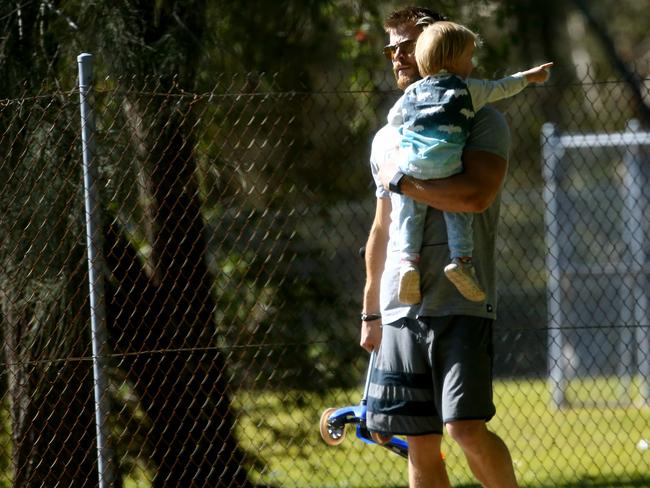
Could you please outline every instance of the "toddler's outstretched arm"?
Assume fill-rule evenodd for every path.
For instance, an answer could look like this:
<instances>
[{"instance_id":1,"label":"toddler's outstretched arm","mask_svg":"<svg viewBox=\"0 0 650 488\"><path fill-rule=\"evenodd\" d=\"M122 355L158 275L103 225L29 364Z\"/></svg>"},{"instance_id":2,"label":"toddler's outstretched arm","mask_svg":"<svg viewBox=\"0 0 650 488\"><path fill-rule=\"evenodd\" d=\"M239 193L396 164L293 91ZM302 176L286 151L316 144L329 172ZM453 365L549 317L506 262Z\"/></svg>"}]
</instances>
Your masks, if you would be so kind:
<instances>
[{"instance_id":1,"label":"toddler's outstretched arm","mask_svg":"<svg viewBox=\"0 0 650 488\"><path fill-rule=\"evenodd\" d=\"M526 78L529 83L542 83L548 80L549 76L549 69L553 66L554 62L549 62L538 66L522 72L522 73Z\"/></svg>"}]
</instances>

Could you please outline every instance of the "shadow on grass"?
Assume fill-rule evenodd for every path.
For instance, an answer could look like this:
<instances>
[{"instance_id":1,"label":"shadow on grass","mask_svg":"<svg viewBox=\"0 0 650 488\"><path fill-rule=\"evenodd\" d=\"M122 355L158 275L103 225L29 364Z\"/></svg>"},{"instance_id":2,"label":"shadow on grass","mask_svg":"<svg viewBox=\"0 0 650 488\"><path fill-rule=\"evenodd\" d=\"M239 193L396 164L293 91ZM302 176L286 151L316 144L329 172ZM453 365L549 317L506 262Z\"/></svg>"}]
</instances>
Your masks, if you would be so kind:
<instances>
[{"instance_id":1,"label":"shadow on grass","mask_svg":"<svg viewBox=\"0 0 650 488\"><path fill-rule=\"evenodd\" d=\"M528 484L522 485L522 488L646 488L650 487L650 474L632 478L630 476L623 480L611 477L588 477L569 482L548 484ZM467 484L455 485L454 488L481 488L481 484ZM398 488L392 486L387 488ZM407 488L405 486L399 488Z\"/></svg>"},{"instance_id":2,"label":"shadow on grass","mask_svg":"<svg viewBox=\"0 0 650 488\"><path fill-rule=\"evenodd\" d=\"M562 484L552 485L557 488L645 488L650 487L650 474L633 478L631 477L626 477L627 479L620 479L609 477L593 477L583 478L575 481ZM531 484L530 488L533 488Z\"/></svg>"},{"instance_id":3,"label":"shadow on grass","mask_svg":"<svg viewBox=\"0 0 650 488\"><path fill-rule=\"evenodd\" d=\"M650 488L650 475L637 478L623 480L605 477L601 478L584 478L569 482L557 484L529 484L521 485L521 488ZM481 488L480 484L471 483L467 484L454 485L454 488ZM391 484L380 487L383 488L408 488L408 484L398 485Z\"/></svg>"},{"instance_id":4,"label":"shadow on grass","mask_svg":"<svg viewBox=\"0 0 650 488\"><path fill-rule=\"evenodd\" d=\"M521 485L521 488L646 488L650 487L650 475L645 475L634 478L628 478L624 480L610 477L588 477L569 482L548 484L530 484ZM481 488L480 484L471 483L467 484L454 485L454 488ZM407 484L399 485L392 484L383 486L377 488L408 488ZM255 485L255 488L280 488L279 486L271 485Z\"/></svg>"}]
</instances>

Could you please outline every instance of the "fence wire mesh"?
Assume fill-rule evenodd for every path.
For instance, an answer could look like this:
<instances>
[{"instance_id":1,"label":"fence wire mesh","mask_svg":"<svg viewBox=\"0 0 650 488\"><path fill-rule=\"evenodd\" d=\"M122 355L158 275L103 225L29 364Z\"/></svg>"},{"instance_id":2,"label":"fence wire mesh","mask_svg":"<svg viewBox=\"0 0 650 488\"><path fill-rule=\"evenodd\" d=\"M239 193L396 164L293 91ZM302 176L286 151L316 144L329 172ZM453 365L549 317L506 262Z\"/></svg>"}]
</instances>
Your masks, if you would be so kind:
<instances>
[{"instance_id":1,"label":"fence wire mesh","mask_svg":"<svg viewBox=\"0 0 650 488\"><path fill-rule=\"evenodd\" d=\"M319 438L319 416L324 409L359 403L368 359L358 343L364 264L358 253L365 242L374 210L374 190L367 162L372 134L381 126L388 108L397 97L390 80L358 77L324 78L321 86L296 92L280 90L271 75L221 76L210 93L187 92L173 80L105 79L96 83L91 99L95 120L93 162L98 172L107 334L105 365L110 463L116 486L277 487L406 486L406 461L386 450L358 442L351 431L342 446L328 447ZM508 118L513 140L509 175L504 189L499 242L500 310L495 329L495 398L498 415L489 424L509 445L522 486L617 486L650 486L650 413L647 388L648 312L646 305L648 255L647 184L635 185L637 212L623 212L631 183L625 176L626 145L601 149L588 146L566 151L559 188L549 198L540 130L550 116L562 133L622 132L635 110L624 81L599 81L587 71L581 83L538 86L498 105ZM40 93L0 102L0 316L4 346L0 417L0 486L97 486L98 475L78 90L44 89ZM471 486L472 477L460 450L445 440L446 463L453 485ZM549 287L551 250L560 241L558 288ZM636 150L643 179L648 171L647 146ZM555 304L563 310L561 323L551 319ZM624 233L640 236L631 244ZM553 401L560 386L563 401Z\"/></svg>"}]
</instances>

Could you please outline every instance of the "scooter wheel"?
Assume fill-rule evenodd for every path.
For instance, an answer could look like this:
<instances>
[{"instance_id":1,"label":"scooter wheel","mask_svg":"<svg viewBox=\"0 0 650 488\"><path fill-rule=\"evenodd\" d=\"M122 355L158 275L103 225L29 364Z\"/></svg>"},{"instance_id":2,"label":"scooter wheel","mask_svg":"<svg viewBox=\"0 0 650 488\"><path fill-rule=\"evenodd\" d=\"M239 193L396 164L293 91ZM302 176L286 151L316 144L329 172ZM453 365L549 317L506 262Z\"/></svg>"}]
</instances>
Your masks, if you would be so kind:
<instances>
[{"instance_id":1,"label":"scooter wheel","mask_svg":"<svg viewBox=\"0 0 650 488\"><path fill-rule=\"evenodd\" d=\"M385 434L377 432L371 432L370 435L373 441L379 445L383 445L387 443L392 439L392 435L388 434Z\"/></svg>"},{"instance_id":2,"label":"scooter wheel","mask_svg":"<svg viewBox=\"0 0 650 488\"><path fill-rule=\"evenodd\" d=\"M334 427L330 424L329 420L331 416L336 410L336 408L327 408L322 414L320 420L320 433L323 440L327 445L336 446L342 443L345 438L345 427Z\"/></svg>"}]
</instances>

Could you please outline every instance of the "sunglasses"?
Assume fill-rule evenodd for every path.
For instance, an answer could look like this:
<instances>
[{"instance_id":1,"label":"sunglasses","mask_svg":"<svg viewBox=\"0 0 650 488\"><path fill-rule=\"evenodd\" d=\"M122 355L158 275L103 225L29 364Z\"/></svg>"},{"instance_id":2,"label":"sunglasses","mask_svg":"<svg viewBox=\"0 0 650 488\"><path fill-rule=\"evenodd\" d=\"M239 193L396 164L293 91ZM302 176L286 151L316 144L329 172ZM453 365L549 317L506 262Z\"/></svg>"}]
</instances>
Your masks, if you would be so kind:
<instances>
[{"instance_id":1,"label":"sunglasses","mask_svg":"<svg viewBox=\"0 0 650 488\"><path fill-rule=\"evenodd\" d=\"M400 50L400 52L406 55L409 55L413 53L415 49L416 41L415 39L409 39L395 44L391 44L387 45L383 48L383 52L387 59L392 61L398 49Z\"/></svg>"}]
</instances>

